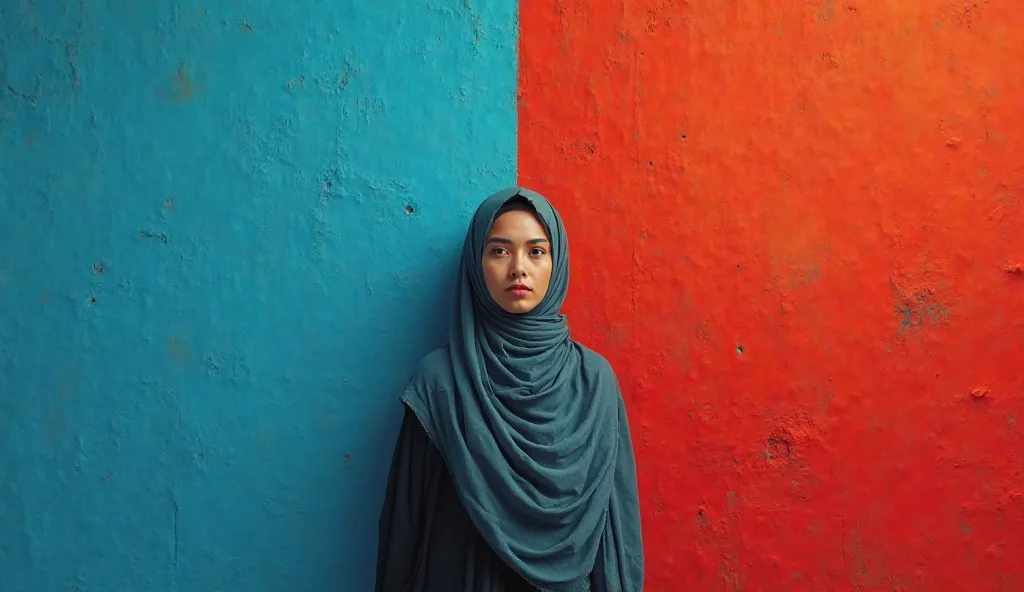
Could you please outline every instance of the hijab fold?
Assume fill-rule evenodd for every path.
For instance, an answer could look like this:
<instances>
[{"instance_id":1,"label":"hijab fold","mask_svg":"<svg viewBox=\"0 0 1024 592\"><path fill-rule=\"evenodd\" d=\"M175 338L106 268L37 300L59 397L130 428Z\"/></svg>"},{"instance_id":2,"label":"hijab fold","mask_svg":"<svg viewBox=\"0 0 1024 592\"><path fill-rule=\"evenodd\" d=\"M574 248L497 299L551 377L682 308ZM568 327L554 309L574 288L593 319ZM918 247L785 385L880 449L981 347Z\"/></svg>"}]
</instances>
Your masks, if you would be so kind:
<instances>
[{"instance_id":1,"label":"hijab fold","mask_svg":"<svg viewBox=\"0 0 1024 592\"><path fill-rule=\"evenodd\" d=\"M566 317L560 313L568 288L569 258L565 228L556 210L541 194L514 186L491 195L479 207L465 237L447 346L426 357L404 391L402 401L414 412L445 459L459 495L477 530L498 556L532 584L545 591L564 592L586 589L596 561L622 554L602 548L602 540L619 525L612 525L615 489L625 483L625 500L636 500L635 480L617 478L618 454L628 454L628 468L632 468L632 450L620 451L622 404L617 382L606 360L571 340ZM527 199L544 225L551 243L552 273L548 291L536 309L522 315L505 312L488 294L481 265L485 242L496 215L510 199Z\"/></svg>"}]
</instances>

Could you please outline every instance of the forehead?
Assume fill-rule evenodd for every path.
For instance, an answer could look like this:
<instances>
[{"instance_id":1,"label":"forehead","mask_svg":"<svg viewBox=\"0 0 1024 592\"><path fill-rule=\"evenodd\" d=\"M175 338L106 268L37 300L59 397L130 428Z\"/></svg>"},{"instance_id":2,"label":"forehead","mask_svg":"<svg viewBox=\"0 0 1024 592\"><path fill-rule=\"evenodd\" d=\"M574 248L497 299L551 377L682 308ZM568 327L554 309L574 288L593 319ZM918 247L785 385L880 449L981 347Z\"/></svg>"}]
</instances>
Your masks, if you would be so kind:
<instances>
[{"instance_id":1,"label":"forehead","mask_svg":"<svg viewBox=\"0 0 1024 592\"><path fill-rule=\"evenodd\" d=\"M498 216L492 224L488 234L489 237L499 235L520 238L547 238L547 233L538 215L529 210L513 209L505 212Z\"/></svg>"}]
</instances>

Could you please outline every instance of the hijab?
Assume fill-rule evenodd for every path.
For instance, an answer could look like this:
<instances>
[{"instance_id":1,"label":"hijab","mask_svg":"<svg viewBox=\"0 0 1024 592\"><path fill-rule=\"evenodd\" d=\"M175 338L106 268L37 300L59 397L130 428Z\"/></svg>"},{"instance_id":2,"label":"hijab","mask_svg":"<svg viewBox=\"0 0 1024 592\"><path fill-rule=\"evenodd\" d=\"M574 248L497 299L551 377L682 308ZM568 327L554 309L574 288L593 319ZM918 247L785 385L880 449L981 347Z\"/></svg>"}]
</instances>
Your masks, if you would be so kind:
<instances>
[{"instance_id":1,"label":"hijab","mask_svg":"<svg viewBox=\"0 0 1024 592\"><path fill-rule=\"evenodd\" d=\"M615 489L624 485L628 499L636 500L635 479L615 478L619 453L628 454L628 467L632 470L632 449L620 451L620 431L626 430L620 392L610 365L600 356L571 340L567 319L560 311L569 285L569 254L566 232L559 214L543 195L516 186L495 193L481 203L472 220L463 245L447 347L426 357L406 388L402 401L413 411L444 458L462 502L479 533L499 557L535 587L556 592L585 589L599 556L624 556L602 548L602 539L614 529L610 525ZM551 246L552 272L548 291L534 310L520 314L507 313L489 295L481 266L485 243L494 220L511 200L527 201L547 231ZM639 515L634 526L639 543Z\"/></svg>"}]
</instances>

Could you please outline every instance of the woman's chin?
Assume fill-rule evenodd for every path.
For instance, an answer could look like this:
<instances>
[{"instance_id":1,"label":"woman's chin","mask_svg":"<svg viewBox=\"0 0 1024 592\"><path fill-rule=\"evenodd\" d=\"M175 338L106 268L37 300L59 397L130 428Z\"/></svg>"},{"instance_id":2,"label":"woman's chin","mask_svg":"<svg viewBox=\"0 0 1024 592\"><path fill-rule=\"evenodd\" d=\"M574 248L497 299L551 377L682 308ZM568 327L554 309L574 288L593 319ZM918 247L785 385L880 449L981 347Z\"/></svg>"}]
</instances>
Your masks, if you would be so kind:
<instances>
[{"instance_id":1,"label":"woman's chin","mask_svg":"<svg viewBox=\"0 0 1024 592\"><path fill-rule=\"evenodd\" d=\"M533 310L539 304L532 298L524 298L520 299L516 298L508 298L498 303L503 310L512 314L524 314Z\"/></svg>"}]
</instances>

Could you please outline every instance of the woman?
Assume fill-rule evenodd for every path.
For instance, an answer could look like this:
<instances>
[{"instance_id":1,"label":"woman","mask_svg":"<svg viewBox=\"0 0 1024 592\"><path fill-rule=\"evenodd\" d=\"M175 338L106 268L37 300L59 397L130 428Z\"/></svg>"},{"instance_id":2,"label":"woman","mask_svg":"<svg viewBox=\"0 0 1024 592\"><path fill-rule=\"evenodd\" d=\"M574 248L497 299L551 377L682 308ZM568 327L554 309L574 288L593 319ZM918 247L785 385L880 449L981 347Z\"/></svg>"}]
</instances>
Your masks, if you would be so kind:
<instances>
[{"instance_id":1,"label":"woman","mask_svg":"<svg viewBox=\"0 0 1024 592\"><path fill-rule=\"evenodd\" d=\"M643 558L634 458L624 406L615 375L605 358L571 340L566 318L559 313L568 289L568 251L564 226L554 207L539 194L522 188L509 188L488 197L478 208L465 239L448 344L423 358L401 397L406 412L394 454L380 524L376 591L381 592L507 592L515 590L629 592L642 590Z\"/></svg>"}]
</instances>

